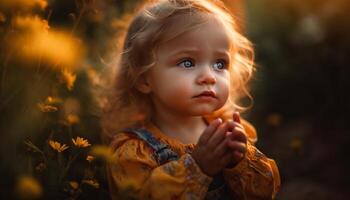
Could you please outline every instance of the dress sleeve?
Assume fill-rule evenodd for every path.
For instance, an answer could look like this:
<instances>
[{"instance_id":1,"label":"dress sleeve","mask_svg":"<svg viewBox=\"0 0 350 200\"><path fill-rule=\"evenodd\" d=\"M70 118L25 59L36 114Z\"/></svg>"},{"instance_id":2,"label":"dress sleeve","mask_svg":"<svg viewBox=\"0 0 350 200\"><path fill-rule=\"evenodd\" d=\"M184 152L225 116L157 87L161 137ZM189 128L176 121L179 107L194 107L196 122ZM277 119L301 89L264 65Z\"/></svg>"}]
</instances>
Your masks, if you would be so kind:
<instances>
[{"instance_id":1,"label":"dress sleeve","mask_svg":"<svg viewBox=\"0 0 350 200\"><path fill-rule=\"evenodd\" d=\"M248 137L247 151L244 159L233 168L223 170L224 172L225 181L234 195L239 199L245 200L262 199L274 199L280 187L280 177L279 173L278 168L274 160L268 158L253 145L257 142L258 137L255 128L248 121L242 120L242 124Z\"/></svg>"},{"instance_id":2,"label":"dress sleeve","mask_svg":"<svg viewBox=\"0 0 350 200\"><path fill-rule=\"evenodd\" d=\"M262 153L254 146L248 142L246 157L233 168L228 169L228 168L224 170L224 177L227 184L232 192L237 198L242 200L265 199L275 199L276 193L278 192L280 185L280 178L277 166L274 160L268 158Z\"/></svg>"},{"instance_id":3,"label":"dress sleeve","mask_svg":"<svg viewBox=\"0 0 350 200\"><path fill-rule=\"evenodd\" d=\"M115 162L107 164L107 174L111 192L112 199L203 199L206 193L212 178L204 174L193 159L189 154L185 154L175 161L168 162L162 165L158 165L156 161L153 157L153 150L143 141L136 138L124 139L121 143L121 139L114 147Z\"/></svg>"}]
</instances>

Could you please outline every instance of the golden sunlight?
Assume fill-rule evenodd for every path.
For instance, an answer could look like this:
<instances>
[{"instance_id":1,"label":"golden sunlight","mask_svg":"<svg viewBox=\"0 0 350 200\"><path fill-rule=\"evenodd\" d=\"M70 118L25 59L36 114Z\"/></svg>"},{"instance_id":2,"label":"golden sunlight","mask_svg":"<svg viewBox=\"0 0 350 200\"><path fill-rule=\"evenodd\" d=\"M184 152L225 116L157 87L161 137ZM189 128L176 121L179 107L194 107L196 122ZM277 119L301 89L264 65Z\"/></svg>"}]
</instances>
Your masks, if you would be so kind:
<instances>
[{"instance_id":1,"label":"golden sunlight","mask_svg":"<svg viewBox=\"0 0 350 200\"><path fill-rule=\"evenodd\" d=\"M28 60L35 60L40 59L50 64L50 67L54 69L57 68L69 68L71 69L76 67L82 55L83 51L79 41L68 33L66 31L54 30L48 29L50 28L47 21L42 19L37 16L17 16L13 21L14 26L20 33L18 37L12 38L10 44L14 44L18 49L22 58Z\"/></svg>"},{"instance_id":2,"label":"golden sunlight","mask_svg":"<svg viewBox=\"0 0 350 200\"><path fill-rule=\"evenodd\" d=\"M22 31L26 33L37 32L43 32L47 33L47 32L49 28L48 21L40 18L39 16L33 16L29 15L31 16L16 16L12 21L13 24L16 29Z\"/></svg>"},{"instance_id":3,"label":"golden sunlight","mask_svg":"<svg viewBox=\"0 0 350 200\"><path fill-rule=\"evenodd\" d=\"M48 5L47 1L45 0L3 0L0 2L0 6L2 6L5 8L21 8L28 9L37 8L35 7L42 9L40 10L44 10Z\"/></svg>"},{"instance_id":4,"label":"golden sunlight","mask_svg":"<svg viewBox=\"0 0 350 200\"><path fill-rule=\"evenodd\" d=\"M66 122L67 120L68 124L72 125L74 124L78 124L80 121L80 119L77 115L73 114L68 114L66 117Z\"/></svg>"},{"instance_id":5,"label":"golden sunlight","mask_svg":"<svg viewBox=\"0 0 350 200\"><path fill-rule=\"evenodd\" d=\"M95 156L103 159L108 162L113 162L114 160L114 156L112 150L111 151L110 147L102 145L96 145L94 146L93 146L90 153Z\"/></svg>"},{"instance_id":6,"label":"golden sunlight","mask_svg":"<svg viewBox=\"0 0 350 200\"><path fill-rule=\"evenodd\" d=\"M42 186L40 184L37 180L30 176L23 176L21 177L20 177L16 185L16 190L17 194L20 199L37 199L41 197L43 192Z\"/></svg>"}]
</instances>

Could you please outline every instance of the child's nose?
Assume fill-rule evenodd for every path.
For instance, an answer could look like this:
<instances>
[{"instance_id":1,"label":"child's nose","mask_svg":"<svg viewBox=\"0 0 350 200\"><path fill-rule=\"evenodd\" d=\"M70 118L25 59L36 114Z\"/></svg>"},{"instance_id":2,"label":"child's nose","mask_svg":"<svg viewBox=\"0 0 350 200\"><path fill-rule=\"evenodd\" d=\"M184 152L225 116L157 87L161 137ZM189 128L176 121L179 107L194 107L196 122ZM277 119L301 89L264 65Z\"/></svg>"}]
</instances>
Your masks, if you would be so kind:
<instances>
[{"instance_id":1,"label":"child's nose","mask_svg":"<svg viewBox=\"0 0 350 200\"><path fill-rule=\"evenodd\" d=\"M202 70L201 70L197 80L198 85L199 84L214 84L216 83L216 79L213 69L209 66L205 67L203 67Z\"/></svg>"}]
</instances>

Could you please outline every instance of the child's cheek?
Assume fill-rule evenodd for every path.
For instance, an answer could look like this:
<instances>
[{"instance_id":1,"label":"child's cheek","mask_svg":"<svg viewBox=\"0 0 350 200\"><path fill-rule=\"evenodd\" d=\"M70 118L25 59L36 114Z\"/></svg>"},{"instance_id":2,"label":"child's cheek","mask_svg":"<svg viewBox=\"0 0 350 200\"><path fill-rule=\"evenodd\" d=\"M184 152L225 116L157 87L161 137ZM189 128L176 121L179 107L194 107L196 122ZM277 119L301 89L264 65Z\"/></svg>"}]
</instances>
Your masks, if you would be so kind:
<instances>
[{"instance_id":1,"label":"child's cheek","mask_svg":"<svg viewBox=\"0 0 350 200\"><path fill-rule=\"evenodd\" d=\"M220 101L222 101L219 103L223 104L220 106L223 106L229 99L229 89L230 89L229 85L226 85L220 89L221 97Z\"/></svg>"},{"instance_id":2,"label":"child's cheek","mask_svg":"<svg viewBox=\"0 0 350 200\"><path fill-rule=\"evenodd\" d=\"M222 91L221 92L223 96L224 101L226 102L228 100L231 87L230 77L228 71L227 71L223 77L220 78L222 78L220 86L218 89Z\"/></svg>"}]
</instances>

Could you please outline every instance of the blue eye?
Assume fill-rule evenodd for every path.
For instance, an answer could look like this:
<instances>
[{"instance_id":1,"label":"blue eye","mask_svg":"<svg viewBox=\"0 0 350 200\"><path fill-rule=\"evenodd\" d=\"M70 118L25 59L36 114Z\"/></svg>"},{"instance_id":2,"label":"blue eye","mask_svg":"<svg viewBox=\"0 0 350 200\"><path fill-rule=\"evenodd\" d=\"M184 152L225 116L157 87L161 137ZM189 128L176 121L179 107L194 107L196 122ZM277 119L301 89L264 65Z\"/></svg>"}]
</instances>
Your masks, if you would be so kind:
<instances>
[{"instance_id":1,"label":"blue eye","mask_svg":"<svg viewBox=\"0 0 350 200\"><path fill-rule=\"evenodd\" d=\"M213 68L214 66L214 69L219 70L227 69L227 62L223 60L219 60L214 64Z\"/></svg>"},{"instance_id":2,"label":"blue eye","mask_svg":"<svg viewBox=\"0 0 350 200\"><path fill-rule=\"evenodd\" d=\"M177 64L179 66L186 68L190 68L194 66L194 65L193 61L189 59L186 59Z\"/></svg>"}]
</instances>

